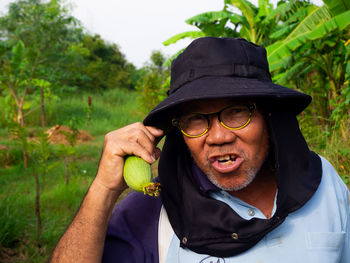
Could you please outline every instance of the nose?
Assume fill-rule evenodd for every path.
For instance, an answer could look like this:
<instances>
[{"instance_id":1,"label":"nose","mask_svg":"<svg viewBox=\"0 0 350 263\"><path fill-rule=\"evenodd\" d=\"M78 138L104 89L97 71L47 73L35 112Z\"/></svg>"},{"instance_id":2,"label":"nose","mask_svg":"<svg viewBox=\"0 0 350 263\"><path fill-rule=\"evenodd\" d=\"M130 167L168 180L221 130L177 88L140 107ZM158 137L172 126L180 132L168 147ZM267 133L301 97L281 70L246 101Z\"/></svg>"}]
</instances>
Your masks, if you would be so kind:
<instances>
[{"instance_id":1,"label":"nose","mask_svg":"<svg viewBox=\"0 0 350 263\"><path fill-rule=\"evenodd\" d=\"M236 136L236 134L232 131L226 128L222 125L221 124L217 116L211 116L210 121L209 127L206 138L206 143L210 145L220 145L224 144L231 143L235 140Z\"/></svg>"}]
</instances>

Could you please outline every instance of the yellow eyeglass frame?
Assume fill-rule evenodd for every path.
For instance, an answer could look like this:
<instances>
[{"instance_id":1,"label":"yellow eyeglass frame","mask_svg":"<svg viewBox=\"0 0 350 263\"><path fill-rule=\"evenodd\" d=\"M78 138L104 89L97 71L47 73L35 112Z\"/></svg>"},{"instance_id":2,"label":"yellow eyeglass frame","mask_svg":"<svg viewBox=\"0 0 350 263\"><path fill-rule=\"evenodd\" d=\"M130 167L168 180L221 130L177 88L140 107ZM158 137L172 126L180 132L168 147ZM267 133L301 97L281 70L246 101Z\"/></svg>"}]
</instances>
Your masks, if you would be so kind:
<instances>
[{"instance_id":1,"label":"yellow eyeglass frame","mask_svg":"<svg viewBox=\"0 0 350 263\"><path fill-rule=\"evenodd\" d=\"M197 135L192 135L188 134L184 131L180 127L178 118L173 118L172 121L172 125L178 128L181 132L183 134L188 137L193 138L197 138L202 136L208 132L209 130L209 116L216 115L222 126L230 130L237 130L241 129L245 127L250 123L252 116L253 112L256 108L256 104L255 103L247 105L249 110L249 115L248 119L242 126L236 127L230 127L224 124L221 120L220 116L221 112L235 105L230 105L224 108L217 112L206 114L200 114L206 117L207 121L207 127L201 134Z\"/></svg>"}]
</instances>

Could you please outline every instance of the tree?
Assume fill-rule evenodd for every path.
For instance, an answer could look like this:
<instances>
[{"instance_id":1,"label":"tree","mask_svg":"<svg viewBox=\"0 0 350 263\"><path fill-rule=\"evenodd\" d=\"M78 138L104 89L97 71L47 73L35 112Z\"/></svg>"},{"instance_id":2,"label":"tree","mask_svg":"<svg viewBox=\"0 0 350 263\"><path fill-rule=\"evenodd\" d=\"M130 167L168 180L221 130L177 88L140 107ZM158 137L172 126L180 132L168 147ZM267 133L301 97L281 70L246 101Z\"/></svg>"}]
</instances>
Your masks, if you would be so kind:
<instances>
[{"instance_id":1,"label":"tree","mask_svg":"<svg viewBox=\"0 0 350 263\"><path fill-rule=\"evenodd\" d=\"M45 97L45 90L49 89L51 85L51 83L42 79L33 79L33 85L34 85L40 88L40 100L41 118L41 125L43 129L45 126L46 121L45 120L45 105L44 101Z\"/></svg>"},{"instance_id":2,"label":"tree","mask_svg":"<svg viewBox=\"0 0 350 263\"><path fill-rule=\"evenodd\" d=\"M2 71L0 78L1 89L7 88L15 103L16 107L16 111L14 114L14 120L18 123L23 127L24 125L24 114L23 110L26 96L28 92L29 88L29 84L32 78L31 73L28 68L28 61L25 56L25 48L23 42L19 41L10 51L3 55L3 60L1 61Z\"/></svg>"},{"instance_id":3,"label":"tree","mask_svg":"<svg viewBox=\"0 0 350 263\"><path fill-rule=\"evenodd\" d=\"M86 66L81 69L88 78L85 79L78 84L90 90L122 88L132 89L134 86L131 75L135 68L130 62L129 64L116 44L109 44L98 35L90 36L92 35L85 34L82 40L82 45L89 53L86 57Z\"/></svg>"},{"instance_id":4,"label":"tree","mask_svg":"<svg viewBox=\"0 0 350 263\"><path fill-rule=\"evenodd\" d=\"M170 85L169 74L170 76L170 71L169 67L165 63L167 58L159 51L153 51L150 58L150 63L141 69L140 70L140 75L141 75L139 83L136 88L141 96L141 103L144 109L148 111L155 107L156 105L166 97L166 91Z\"/></svg>"},{"instance_id":5,"label":"tree","mask_svg":"<svg viewBox=\"0 0 350 263\"><path fill-rule=\"evenodd\" d=\"M25 124L24 118L26 114L30 113L31 101L28 100L28 95L36 95L41 97L41 102L42 116L44 116L44 86L47 88L50 86L59 87L58 82L66 78L66 71L60 62L70 57L66 55L69 48L79 35L80 29L76 29L77 21L69 15L67 10L61 6L60 1L52 0L44 4L39 0L20 0L10 4L9 10L8 14L0 18L0 31L2 43L0 50L0 64L2 69L0 72L0 89L2 94L9 94L15 104L13 116L15 121L23 128ZM23 143L23 155L24 167L27 167L28 161L27 149ZM45 85L36 85L40 82Z\"/></svg>"},{"instance_id":6,"label":"tree","mask_svg":"<svg viewBox=\"0 0 350 263\"><path fill-rule=\"evenodd\" d=\"M225 0L225 4L230 11L234 7L238 8L241 13L241 16L233 11L231 11L235 19L231 20L235 26L236 30L239 30L239 35L254 43L259 44L267 40L268 33L274 30L277 24L277 19L276 21L275 16L271 15L273 10L273 6L269 2L269 0L259 0L257 7L246 0Z\"/></svg>"},{"instance_id":7,"label":"tree","mask_svg":"<svg viewBox=\"0 0 350 263\"><path fill-rule=\"evenodd\" d=\"M10 4L9 10L8 14L0 18L0 30L5 47L0 57L2 66L4 70L0 73L1 77L2 89L8 90L15 100L18 107L18 120L23 127L24 121L23 105L26 101L26 95L35 93L43 97L43 86L38 86L32 81L35 79L48 82L54 88L61 87L62 82L69 79L68 69L63 62L76 59L78 52L72 57L70 51L71 46L78 41L81 34L81 30L78 26L78 21L68 14L68 10L62 6L60 1L52 0L43 4L40 0L20 0ZM20 93L22 98L18 101L18 97Z\"/></svg>"}]
</instances>

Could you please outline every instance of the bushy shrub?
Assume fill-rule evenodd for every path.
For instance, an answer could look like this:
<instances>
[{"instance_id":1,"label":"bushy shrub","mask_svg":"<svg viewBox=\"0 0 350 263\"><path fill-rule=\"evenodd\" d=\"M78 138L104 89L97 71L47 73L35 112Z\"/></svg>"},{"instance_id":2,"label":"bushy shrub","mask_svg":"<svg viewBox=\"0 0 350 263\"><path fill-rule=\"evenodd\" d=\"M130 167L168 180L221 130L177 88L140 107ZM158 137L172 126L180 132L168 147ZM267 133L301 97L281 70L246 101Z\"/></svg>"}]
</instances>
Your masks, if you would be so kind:
<instances>
[{"instance_id":1,"label":"bushy shrub","mask_svg":"<svg viewBox=\"0 0 350 263\"><path fill-rule=\"evenodd\" d=\"M142 67L141 72L142 77L137 86L136 89L140 95L140 100L142 108L147 112L154 108L159 102L166 98L166 92L170 85L169 73L170 75L169 67L165 65L166 59L164 55L159 51L153 51L150 60L151 62L143 68Z\"/></svg>"}]
</instances>

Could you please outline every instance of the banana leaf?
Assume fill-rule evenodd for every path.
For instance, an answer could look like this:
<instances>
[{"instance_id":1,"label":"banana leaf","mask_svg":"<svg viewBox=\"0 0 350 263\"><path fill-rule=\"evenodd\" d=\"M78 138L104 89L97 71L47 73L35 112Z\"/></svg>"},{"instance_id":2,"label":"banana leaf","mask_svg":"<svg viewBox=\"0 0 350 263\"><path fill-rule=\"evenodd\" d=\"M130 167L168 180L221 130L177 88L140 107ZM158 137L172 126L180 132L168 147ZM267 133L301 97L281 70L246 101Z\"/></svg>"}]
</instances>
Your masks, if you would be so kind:
<instances>
[{"instance_id":1,"label":"banana leaf","mask_svg":"<svg viewBox=\"0 0 350 263\"><path fill-rule=\"evenodd\" d=\"M343 30L344 29L350 25L350 10L347 11L337 16L318 27L311 32L310 32L308 37L310 40L314 40L322 37L326 35L327 33L337 29L339 30Z\"/></svg>"},{"instance_id":2,"label":"banana leaf","mask_svg":"<svg viewBox=\"0 0 350 263\"><path fill-rule=\"evenodd\" d=\"M272 3L271 5L269 1L270 0L259 0L258 5L259 7L257 17L267 17L269 14L271 9L273 9Z\"/></svg>"},{"instance_id":3,"label":"banana leaf","mask_svg":"<svg viewBox=\"0 0 350 263\"><path fill-rule=\"evenodd\" d=\"M345 11L350 10L350 1L348 0L323 0L323 2L327 5L329 10L333 17L334 16L339 15Z\"/></svg>"},{"instance_id":4,"label":"banana leaf","mask_svg":"<svg viewBox=\"0 0 350 263\"><path fill-rule=\"evenodd\" d=\"M206 35L201 31L186 31L188 32L183 32L173 36L167 40L163 42L163 45L167 46L171 44L175 43L180 40L182 39L189 38L193 39L201 37L203 37Z\"/></svg>"},{"instance_id":5,"label":"banana leaf","mask_svg":"<svg viewBox=\"0 0 350 263\"><path fill-rule=\"evenodd\" d=\"M324 37L328 33L336 29L340 30L344 29L350 25L350 10L349 10L319 25L314 29L300 34L292 38L288 38L285 40L277 42L267 47L268 60L269 62L271 72L278 69L282 67L281 66L280 60L285 58L291 56L293 52L307 41L312 41L316 39Z\"/></svg>"},{"instance_id":6,"label":"banana leaf","mask_svg":"<svg viewBox=\"0 0 350 263\"><path fill-rule=\"evenodd\" d=\"M231 0L231 4L239 9L242 13L242 14L247 20L251 28L253 28L255 23L254 19L256 15L254 11L258 8L246 0Z\"/></svg>"},{"instance_id":7,"label":"banana leaf","mask_svg":"<svg viewBox=\"0 0 350 263\"><path fill-rule=\"evenodd\" d=\"M215 22L219 20L230 18L233 15L225 11L218 11L214 12L207 12L197 15L186 20L185 22L190 25L194 25L198 23L210 23Z\"/></svg>"},{"instance_id":8,"label":"banana leaf","mask_svg":"<svg viewBox=\"0 0 350 263\"><path fill-rule=\"evenodd\" d=\"M273 39L277 39L281 38L281 37L289 32L291 32L296 26L296 24L292 24L290 25L286 25L277 30L271 34L270 33L269 38Z\"/></svg>"},{"instance_id":9,"label":"banana leaf","mask_svg":"<svg viewBox=\"0 0 350 263\"><path fill-rule=\"evenodd\" d=\"M327 21L331 18L331 16L326 6L318 7L314 6L310 6L309 9L309 15L301 22L298 25L290 34L285 40L286 41L290 39L294 38L302 34L309 32L322 23L326 22Z\"/></svg>"},{"instance_id":10,"label":"banana leaf","mask_svg":"<svg viewBox=\"0 0 350 263\"><path fill-rule=\"evenodd\" d=\"M308 7L300 9L295 12L289 16L289 18L283 23L289 23L287 24L294 23L298 23L306 18L315 8L315 6L308 6Z\"/></svg>"}]
</instances>

